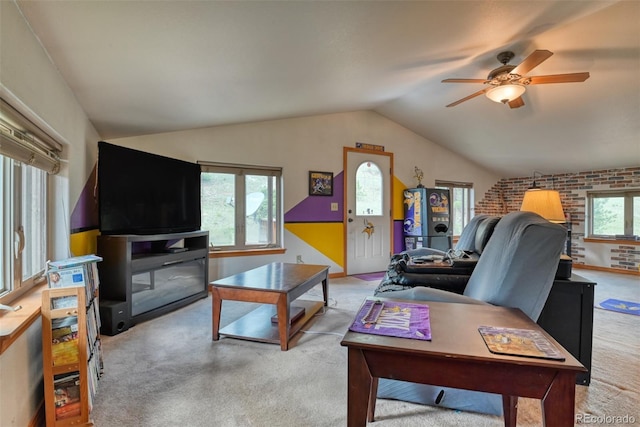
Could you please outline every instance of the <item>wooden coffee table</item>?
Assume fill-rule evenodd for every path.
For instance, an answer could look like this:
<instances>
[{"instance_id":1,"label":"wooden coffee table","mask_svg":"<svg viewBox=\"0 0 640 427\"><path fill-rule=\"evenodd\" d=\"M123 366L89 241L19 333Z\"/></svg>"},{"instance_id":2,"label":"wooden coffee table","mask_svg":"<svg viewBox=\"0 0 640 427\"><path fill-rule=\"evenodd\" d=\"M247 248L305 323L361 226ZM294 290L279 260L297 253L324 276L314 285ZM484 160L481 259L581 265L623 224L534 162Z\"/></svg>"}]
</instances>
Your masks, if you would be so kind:
<instances>
[{"instance_id":1,"label":"wooden coffee table","mask_svg":"<svg viewBox=\"0 0 640 427\"><path fill-rule=\"evenodd\" d=\"M328 306L328 266L323 265L272 263L209 283L212 294L212 310L213 340L217 341L220 335L269 343L280 343L282 352L288 350L290 340L313 316L323 306L323 302L315 301L296 300L302 295L322 281L324 306ZM266 304L251 312L220 330L220 317L223 300L231 300ZM291 322L296 313L300 312L303 307L305 314ZM277 322L272 321L273 315L277 315ZM291 304L296 299L295 307Z\"/></svg>"},{"instance_id":2,"label":"wooden coffee table","mask_svg":"<svg viewBox=\"0 0 640 427\"><path fill-rule=\"evenodd\" d=\"M505 426L516 426L516 405L518 396L541 399L545 426L574 426L575 382L577 374L586 371L583 365L519 309L484 305L418 301L403 301L414 303L425 303L430 309L432 341L424 341L390 337L347 331L340 345L348 347L348 427L365 426L366 422L374 420L378 378L389 378L412 382L495 393L503 395ZM477 329L484 325L538 330L563 352L565 361L493 354L488 349ZM385 301L394 301L386 298L375 298Z\"/></svg>"}]
</instances>

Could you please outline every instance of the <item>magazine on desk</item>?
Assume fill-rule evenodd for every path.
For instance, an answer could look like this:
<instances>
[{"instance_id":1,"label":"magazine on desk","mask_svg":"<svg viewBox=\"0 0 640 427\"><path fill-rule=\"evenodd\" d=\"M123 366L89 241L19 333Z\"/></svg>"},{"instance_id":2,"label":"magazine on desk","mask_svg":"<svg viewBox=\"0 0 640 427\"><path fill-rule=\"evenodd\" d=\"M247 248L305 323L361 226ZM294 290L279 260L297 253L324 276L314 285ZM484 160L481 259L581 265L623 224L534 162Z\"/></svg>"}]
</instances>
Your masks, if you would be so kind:
<instances>
[{"instance_id":1,"label":"magazine on desk","mask_svg":"<svg viewBox=\"0 0 640 427\"><path fill-rule=\"evenodd\" d=\"M375 300L376 299L367 299L360 308L349 330L356 332L363 333L421 340L431 340L431 334L429 312L429 307L425 304L417 304Z\"/></svg>"},{"instance_id":2,"label":"magazine on desk","mask_svg":"<svg viewBox=\"0 0 640 427\"><path fill-rule=\"evenodd\" d=\"M541 332L536 330L486 326L481 326L478 329L490 352L498 354L510 355L558 360L563 361L565 358L560 350L545 337Z\"/></svg>"}]
</instances>

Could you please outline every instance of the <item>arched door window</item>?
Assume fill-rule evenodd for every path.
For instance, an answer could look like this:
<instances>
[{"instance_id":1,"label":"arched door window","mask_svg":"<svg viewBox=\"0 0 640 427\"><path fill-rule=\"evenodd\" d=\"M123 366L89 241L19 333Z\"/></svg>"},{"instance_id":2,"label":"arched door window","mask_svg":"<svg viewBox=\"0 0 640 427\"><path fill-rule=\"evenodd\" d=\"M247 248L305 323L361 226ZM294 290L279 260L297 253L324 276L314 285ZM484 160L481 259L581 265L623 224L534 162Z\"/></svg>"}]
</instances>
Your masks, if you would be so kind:
<instances>
[{"instance_id":1,"label":"arched door window","mask_svg":"<svg viewBox=\"0 0 640 427\"><path fill-rule=\"evenodd\" d=\"M355 202L356 214L360 216L378 216L383 215L383 205L384 195L383 176L379 167L373 162L368 161L360 164L356 171L355 183L356 185L356 200Z\"/></svg>"}]
</instances>

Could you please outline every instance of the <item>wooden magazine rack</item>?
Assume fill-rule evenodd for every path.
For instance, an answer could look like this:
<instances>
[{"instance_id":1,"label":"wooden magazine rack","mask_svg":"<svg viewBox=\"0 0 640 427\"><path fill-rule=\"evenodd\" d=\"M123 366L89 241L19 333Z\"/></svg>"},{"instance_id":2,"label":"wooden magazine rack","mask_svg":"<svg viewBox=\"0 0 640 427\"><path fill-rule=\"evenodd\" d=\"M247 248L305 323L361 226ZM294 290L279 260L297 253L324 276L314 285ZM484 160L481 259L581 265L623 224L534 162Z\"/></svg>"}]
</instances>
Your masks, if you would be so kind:
<instances>
[{"instance_id":1,"label":"wooden magazine rack","mask_svg":"<svg viewBox=\"0 0 640 427\"><path fill-rule=\"evenodd\" d=\"M52 279L59 280L62 287L45 289L42 295L42 311L43 367L46 420L46 426L84 426L93 425L90 416L93 400L102 371L102 358L99 331L100 321L98 307L98 277L94 262L87 262L85 257L82 262L71 266L70 260L60 268L47 269L50 286L57 286ZM70 286L59 278L69 273L79 285ZM68 271L73 268L73 272Z\"/></svg>"}]
</instances>

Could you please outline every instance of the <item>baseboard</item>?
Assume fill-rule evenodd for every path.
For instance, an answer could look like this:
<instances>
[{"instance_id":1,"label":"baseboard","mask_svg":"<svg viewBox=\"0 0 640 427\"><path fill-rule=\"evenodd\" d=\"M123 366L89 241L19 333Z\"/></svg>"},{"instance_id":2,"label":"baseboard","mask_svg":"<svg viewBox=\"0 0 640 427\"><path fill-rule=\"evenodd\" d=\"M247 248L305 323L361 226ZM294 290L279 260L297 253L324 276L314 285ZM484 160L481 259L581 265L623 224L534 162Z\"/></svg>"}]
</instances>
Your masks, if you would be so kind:
<instances>
[{"instance_id":1,"label":"baseboard","mask_svg":"<svg viewBox=\"0 0 640 427\"><path fill-rule=\"evenodd\" d=\"M636 276L640 277L640 271L636 271L619 269L607 267L596 266L580 264L576 264L574 261L573 265L573 269L579 269L599 271Z\"/></svg>"}]
</instances>

